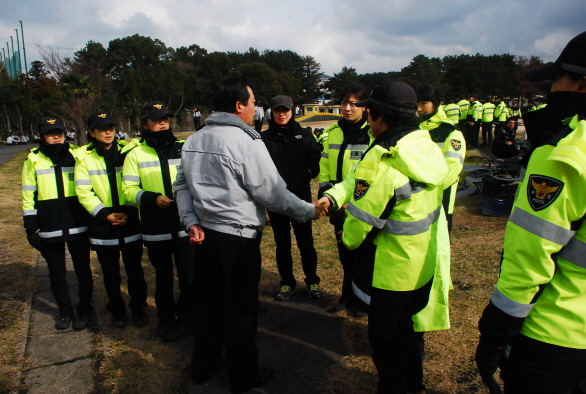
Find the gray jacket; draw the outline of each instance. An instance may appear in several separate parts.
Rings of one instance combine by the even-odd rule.
[[[265,208],[288,216],[300,222],[311,220],[316,212],[313,205],[298,198],[287,189],[285,183],[279,174],[259,134],[235,115],[223,112],[214,112],[206,121],[206,127],[189,137],[183,146],[180,165],[174,187],[181,222],[187,231],[194,223],[217,231],[252,238],[262,231],[266,223]]]

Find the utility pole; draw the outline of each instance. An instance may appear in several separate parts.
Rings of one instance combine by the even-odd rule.
[[[16,29],[15,29],[17,41],[18,57],[18,70],[19,68],[21,75],[22,73],[22,64],[21,57],[20,46],[18,30]]]
[[[22,21],[18,21],[20,22],[21,30],[21,35],[23,43],[23,53],[24,57],[25,69],[26,75],[28,75],[28,66],[26,56],[25,42],[23,30],[23,26]]]

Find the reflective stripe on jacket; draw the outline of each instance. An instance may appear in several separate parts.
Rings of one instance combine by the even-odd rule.
[[[342,239],[345,245],[351,249],[355,249],[361,246],[374,226],[380,230],[373,242],[376,246],[372,284],[376,288],[399,291],[408,291],[420,288],[430,280],[434,273],[436,264],[438,219],[441,211],[441,201],[444,181],[448,171],[439,148],[431,140],[426,130],[415,130],[398,140],[396,147],[387,148],[377,145],[370,149],[353,173],[346,176],[344,181],[326,192],[340,207],[349,201]],[[395,201],[389,219],[380,219],[390,201]]]
[[[24,164],[22,172],[22,185],[21,190],[24,225],[27,231],[38,232],[40,237],[46,241],[51,242],[67,241],[77,239],[88,230],[88,217],[86,212],[79,202],[75,192],[74,175],[75,160],[72,155],[77,147],[69,144],[69,154],[55,163],[37,148],[31,150]]]
[[[586,214],[586,121],[577,117],[571,121],[568,135],[558,141],[556,146],[546,145],[536,149],[531,156],[524,179],[520,186],[511,216],[506,229],[503,258],[500,276],[491,300],[494,305],[504,312],[514,317],[525,318],[521,333],[542,342],[575,349],[586,349],[586,226],[583,221]]]
[[[137,140],[133,140],[129,143],[117,140],[110,149],[117,149],[119,154],[115,156],[115,161],[108,165],[104,157],[100,155],[93,142],[76,151],[75,184],[75,190],[82,205],[92,216],[90,223],[90,243],[93,250],[121,250],[125,244],[142,240],[137,208],[127,201],[122,189],[122,166],[127,153],[136,146]],[[120,226],[114,226],[105,218],[112,213],[123,213],[128,215],[128,221],[126,225]]]
[[[189,239],[188,235],[180,224],[177,207],[174,203],[167,209],[159,208],[156,203],[156,198],[160,195],[164,195],[173,200],[173,192],[172,185],[177,175],[177,169],[181,160],[181,151],[184,141],[176,141],[161,151],[154,149],[143,139],[136,143],[136,147],[129,152],[124,162],[123,169],[122,185],[127,201],[139,206],[139,210],[143,237],[146,246],[162,246],[176,242],[187,243]]]
[[[345,176],[351,172],[356,164],[361,158],[364,152],[373,140],[369,130],[369,126],[367,122],[364,123],[358,134],[352,136],[348,136],[349,139],[345,145],[345,135],[338,123],[336,122],[325,131],[329,133],[329,138],[325,144],[320,163],[320,168],[319,181],[321,186],[329,182],[341,182]],[[340,154],[342,155],[341,179],[338,179]]]

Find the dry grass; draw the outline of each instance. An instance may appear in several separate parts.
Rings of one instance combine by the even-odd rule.
[[[24,361],[21,357],[20,350],[25,338],[27,323],[23,318],[23,314],[27,309],[27,298],[31,291],[33,284],[31,280],[32,262],[35,254],[27,242],[22,224],[22,213],[20,191],[22,165],[28,153],[20,153],[12,160],[1,166],[2,180],[0,184],[0,223],[2,227],[0,234],[0,242],[2,249],[0,256],[0,392],[8,392],[20,390],[19,375]]]
[[[457,200],[454,222],[452,253],[452,275],[455,289],[451,292],[451,308],[452,326],[450,330],[425,334],[428,358],[425,364],[425,379],[431,393],[486,393],[476,371],[473,357],[478,335],[476,326],[480,315],[489,298],[496,281],[506,218],[492,218],[482,215],[479,209],[479,195]],[[115,330],[109,322],[110,316],[105,310],[107,299],[103,286],[100,267],[93,254],[92,259],[95,283],[95,297],[98,314],[102,320],[100,335],[96,336],[96,349],[99,359],[96,375],[99,392],[116,393],[134,392],[149,393],[177,393],[185,391],[185,381],[188,377],[190,339],[170,344],[162,342],[152,331],[157,322],[153,298],[154,288],[154,271],[145,254],[143,261],[149,289],[148,312],[151,319],[150,327],[139,329],[130,325],[124,330]],[[4,248],[0,261],[0,336],[0,393],[19,387],[16,377],[18,359],[16,351],[25,325],[21,318],[26,296],[31,289],[29,278],[31,253],[32,249],[26,245],[21,220],[19,190],[19,175],[24,155],[2,166],[4,174],[0,189],[3,228],[2,237]],[[371,360],[365,320],[349,318],[342,321],[344,342],[350,354],[324,374],[327,382],[326,394],[373,393],[376,382],[376,372]],[[342,276],[332,227],[326,219],[314,223],[314,238],[319,257],[318,274],[322,279],[321,288],[332,302],[339,296]],[[260,291],[263,295],[273,295],[279,290],[279,277],[274,258],[274,241],[271,228],[267,226],[262,242],[263,264]],[[293,247],[296,277],[303,278],[297,249]],[[474,164],[482,159],[478,156],[471,156],[466,164]]]

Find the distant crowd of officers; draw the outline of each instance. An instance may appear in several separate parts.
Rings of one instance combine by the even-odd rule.
[[[128,278],[129,307],[133,324],[142,328],[150,323],[144,309],[148,293],[142,265],[143,244],[155,271],[156,334],[171,342],[193,332],[192,380],[200,385],[226,364],[231,392],[240,393],[270,381],[274,370],[259,367],[256,343],[261,238],[268,216],[276,244],[276,261],[281,281],[275,298],[287,302],[299,289],[293,270],[291,228],[300,252],[307,298],[322,297],[311,221],[327,215],[333,228],[343,272],[341,295],[328,309],[333,312],[344,310],[357,317],[368,317],[368,335],[378,376],[378,393],[423,393],[424,332],[449,329],[450,241],[456,192],[467,149],[478,147],[478,135],[482,127],[482,145],[491,145],[494,131],[514,136],[521,111],[499,99],[482,104],[473,96],[443,106],[433,86],[423,84],[415,90],[402,81],[387,80],[371,91],[351,85],[340,95],[342,118],[317,136],[295,120],[293,99],[283,94],[270,99],[268,128],[260,133],[252,127],[259,114],[252,89],[242,77],[224,80],[214,98],[214,111],[202,127],[185,141],[176,139],[171,128],[174,115],[159,101],[146,103],[140,110],[140,137],[127,142],[116,134],[116,121],[108,112],[94,112],[87,121],[90,143],[80,148],[65,142],[65,127],[58,117],[44,117],[39,124],[40,145],[31,151],[21,172],[24,225],[29,243],[41,252],[49,268],[51,289],[59,310],[55,329],[86,329],[93,319],[90,249],[96,251],[102,270],[113,325],[123,329],[128,323],[127,308],[121,293],[120,256]],[[500,361],[506,393],[578,393],[586,375],[586,230],[582,220],[586,215],[585,187],[586,65],[566,54],[569,50],[584,54],[585,32],[570,42],[556,63],[535,71],[527,78],[554,81],[548,107],[534,111],[527,121],[554,128],[549,134],[528,134],[534,148],[507,229],[500,280],[480,322],[481,337],[476,356],[481,376],[493,394],[501,391],[493,376]],[[69,250],[79,285],[79,304],[72,304],[66,279],[65,244]],[[561,112],[559,104],[578,91],[581,105]],[[312,178],[320,179],[316,203],[310,187]],[[174,267],[179,281],[179,298],[173,296]]]

